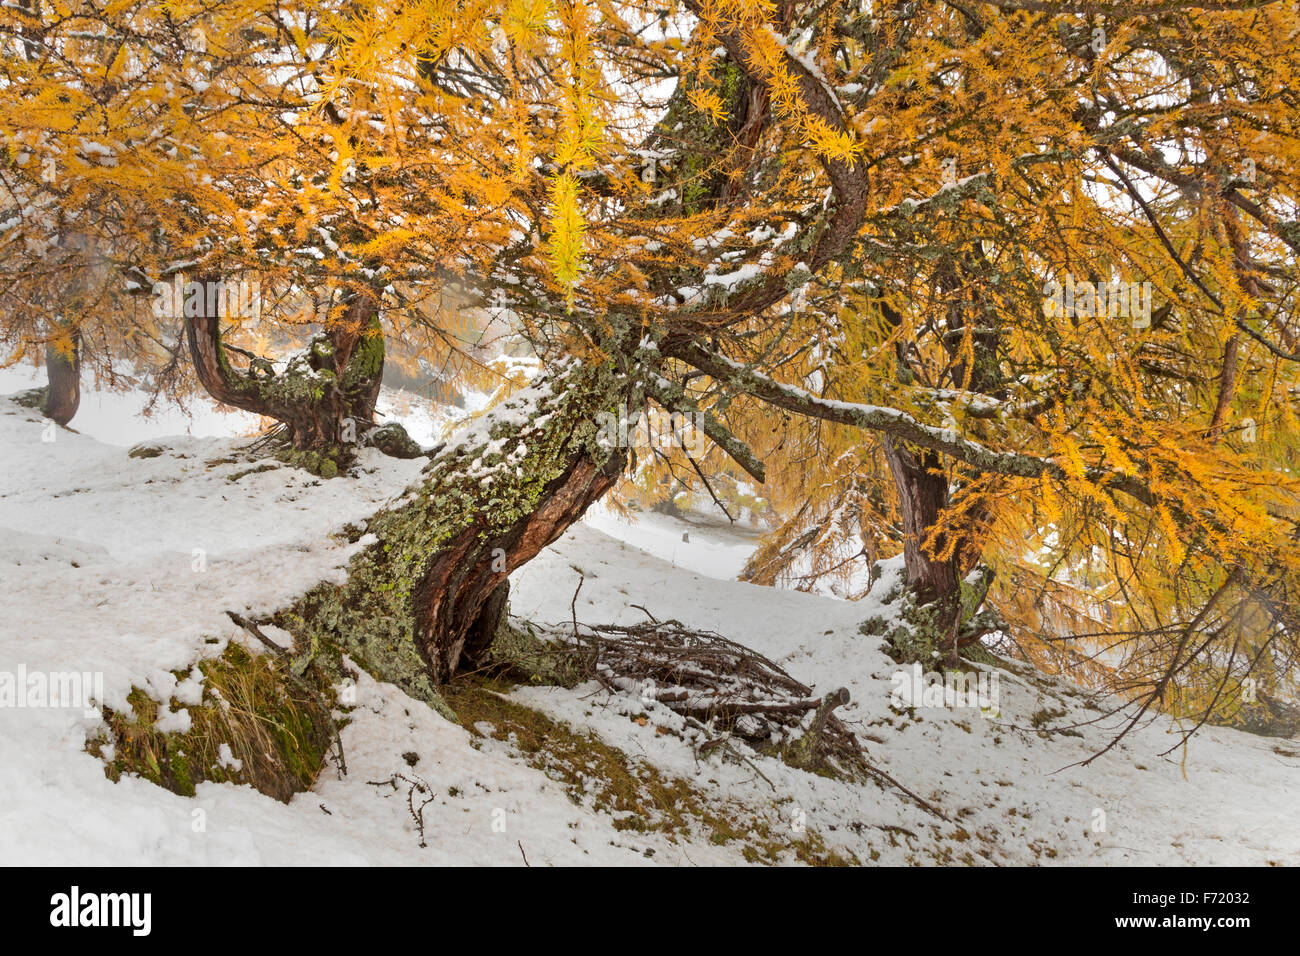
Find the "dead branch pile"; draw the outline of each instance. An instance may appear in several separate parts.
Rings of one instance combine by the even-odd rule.
[[[849,701],[848,691],[842,688],[824,696],[814,696],[812,690],[765,656],[713,632],[690,629],[675,620],[627,625],[580,625],[570,643],[586,674],[612,691],[637,694],[647,701],[653,700],[711,732],[734,735],[756,748],[771,747],[789,760],[812,769],[825,767],[832,759],[844,769],[862,766],[861,746],[855,735],[831,711]],[[723,743],[724,736],[706,742],[701,750]]]

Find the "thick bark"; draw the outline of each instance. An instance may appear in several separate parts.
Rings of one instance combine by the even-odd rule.
[[[199,308],[199,314],[185,317],[185,330],[192,361],[201,384],[216,401],[252,413],[278,418],[282,409],[263,394],[253,368],[247,373],[241,373],[231,365],[227,356],[221,330],[221,317],[217,309],[209,309],[206,294]],[[197,281],[205,288],[211,278],[201,276]]]
[[[912,449],[893,439],[886,439],[884,443],[886,458],[897,489],[904,533],[904,557],[908,587],[915,595],[918,603],[928,604],[939,602],[956,610],[961,578],[960,549],[953,547],[951,556],[940,558],[948,543],[941,533],[930,547],[926,545],[932,530],[939,525],[942,513],[950,504],[947,478],[938,454],[932,450]]]
[[[940,454],[932,450],[912,448],[894,438],[885,438],[884,450],[897,490],[904,534],[905,584],[914,604],[926,610],[925,626],[935,647],[945,650],[948,663],[955,665],[962,649],[1001,625],[999,615],[991,609],[979,610],[992,578],[992,571],[986,567],[963,593],[967,576],[978,564],[982,547],[981,530],[968,524],[951,527],[944,513],[952,504],[948,481]],[[963,521],[983,521],[988,515],[977,506],[973,515],[968,514]]]
[[[482,662],[503,612],[507,576],[553,542],[615,483],[626,461],[626,449],[603,447],[598,415],[640,400],[640,395],[613,367],[573,365],[524,390],[484,415],[432,459],[420,484],[410,489],[398,505],[374,515],[365,526],[369,545],[352,559],[344,585],[321,584],[276,620],[294,633],[300,647],[339,649],[373,674],[438,707],[437,688],[464,666]]]
[[[45,391],[42,411],[45,416],[60,425],[66,426],[74,417],[79,407],[80,393],[81,339],[79,333],[73,332],[71,336],[70,353],[61,349],[54,341],[47,344],[45,361],[48,385]]]
[[[290,442],[295,449],[322,453],[341,466],[352,456],[349,450],[372,424],[383,371],[384,343],[377,302],[366,295],[356,295],[342,321],[315,338],[304,354],[292,360],[282,372],[274,372],[269,362],[251,357],[247,373],[235,369],[228,358],[229,347],[223,342],[220,313],[206,295],[197,315],[186,317],[187,339],[196,372],[205,388],[218,402],[277,420],[286,426]]]
[[[459,667],[476,668],[486,663],[490,651],[499,629],[507,615],[509,594],[509,582],[506,578],[491,591],[465,637]]]
[[[496,632],[492,622],[500,620],[499,592],[508,575],[557,539],[612,487],[621,469],[621,459],[611,458],[601,463],[585,453],[572,454],[560,476],[547,486],[534,511],[488,533],[475,521],[429,560],[413,595],[417,646],[428,661],[435,683],[444,683],[454,675],[468,649],[470,664],[482,661]],[[504,552],[504,562],[495,562],[501,570],[493,570],[493,557]]]

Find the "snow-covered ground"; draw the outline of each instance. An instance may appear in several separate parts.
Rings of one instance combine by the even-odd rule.
[[[630,526],[602,509],[515,575],[511,612],[516,618],[563,625],[579,582],[576,616],[586,623],[632,623],[645,613],[717,631],[766,654],[820,694],[844,685],[853,697],[842,713],[867,745],[872,762],[947,814],[941,821],[889,786],[846,783],[794,770],[771,758],[698,757],[682,739],[655,731],[656,704],[595,689],[520,688],[513,697],[716,795],[717,811],[764,819],[793,846],[814,832],[829,849],[878,863],[1299,864],[1300,853],[1300,744],[1209,727],[1169,757],[1157,756],[1176,740],[1167,720],[1157,718],[1087,768],[1075,764],[1106,745],[1119,718],[1080,727],[1076,735],[1038,733],[1032,718],[1053,710],[1055,726],[1099,716],[1090,694],[1028,674],[999,673],[997,715],[944,707],[891,710],[895,666],[859,628],[872,606],[734,582],[750,546],[743,537],[653,514]],[[330,533],[367,515],[414,479],[422,462],[401,462],[367,451],[359,477],[324,482],[283,466],[229,480],[250,465],[230,460],[247,440],[203,436],[241,434],[249,423],[212,411],[153,459],[128,458],[125,445],[189,427],[168,413],[143,423],[91,391],[71,431],[47,428],[32,411],[0,401],[0,672],[102,671],[105,702],[120,707],[133,684],[166,696],[176,688],[171,672],[222,649],[204,639],[243,640],[226,610],[271,611],[344,566],[351,550]],[[342,733],[349,774],[326,768],[312,790],[283,805],[247,787],[203,783],[189,800],[139,779],[107,780],[102,763],[84,751],[99,722],[78,709],[0,707],[0,852],[9,863],[250,863],[678,864],[743,863],[738,842],[680,841],[616,826],[612,816],[571,800],[564,787],[527,765],[506,743],[476,738],[396,690],[363,676],[352,721]],[[419,774],[438,796],[424,811],[426,847],[422,849],[403,793],[372,784],[399,772]],[[12,372],[0,374],[0,394],[29,385]]]
[[[598,502],[584,517],[584,524],[603,533],[663,559],[673,566],[722,580],[733,580],[738,577],[761,536],[760,532],[745,525],[731,526],[721,519],[709,520],[697,517],[688,520],[654,512],[643,512],[630,520],[620,517]]]

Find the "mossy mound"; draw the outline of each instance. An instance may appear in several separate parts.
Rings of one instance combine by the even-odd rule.
[[[292,466],[301,468],[311,474],[326,479],[331,479],[340,475],[350,466],[353,456],[345,446],[340,445],[316,449],[303,449],[285,448],[276,453],[275,458]]]
[[[104,708],[107,731],[89,743],[87,750],[106,759],[106,775],[115,782],[125,774],[135,774],[182,796],[194,796],[196,784],[206,781],[246,784],[282,802],[313,785],[337,736],[331,715],[333,690],[319,672],[309,669],[303,677],[291,676],[284,660],[272,656],[254,655],[233,642],[220,656],[197,664],[203,676],[201,703],[186,705],[173,698],[165,704],[174,712],[184,708],[189,714],[189,729],[165,731],[156,726],[164,705],[139,688],[133,688],[128,698],[132,714]],[[190,675],[182,670],[175,675],[182,681]]]
[[[379,427],[368,436],[367,443],[389,457],[412,459],[423,456],[425,451],[408,433],[400,423],[392,422]]]
[[[585,680],[582,664],[571,646],[539,637],[531,624],[522,621],[512,625],[504,616],[492,645],[484,673],[504,678],[522,684],[556,686],[571,688]]]
[[[885,651],[897,664],[919,663],[942,671],[945,662],[951,663],[953,636],[950,625],[943,624],[952,617],[936,604],[917,603],[913,593],[898,582],[884,596],[881,603],[889,613],[872,617],[858,626],[861,633],[885,638]],[[996,610],[983,604],[993,575],[990,569],[982,567],[961,583],[956,640],[960,658],[987,663],[992,656],[978,642],[979,637],[999,628],[1003,624]]]
[[[39,387],[22,391],[8,397],[18,406],[34,409],[42,409],[48,396],[48,387]]]

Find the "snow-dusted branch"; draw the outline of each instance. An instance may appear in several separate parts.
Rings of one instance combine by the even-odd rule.
[[[981,472],[1028,478],[1049,477],[1066,478],[1065,469],[1052,460],[1021,453],[998,451],[963,437],[954,430],[927,425],[898,409],[826,399],[799,387],[778,382],[754,369],[708,351],[696,344],[688,342],[675,347],[665,346],[664,350],[720,381],[778,407],[811,417],[867,429],[946,454]],[[1088,480],[1124,493],[1145,504],[1153,504],[1156,498],[1146,484],[1137,478],[1107,469],[1091,468],[1084,473]]]

